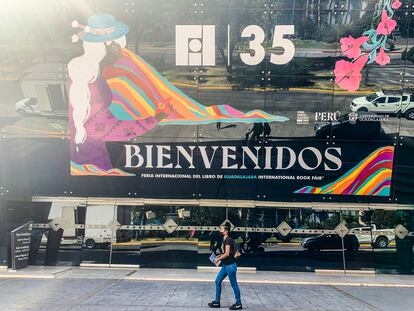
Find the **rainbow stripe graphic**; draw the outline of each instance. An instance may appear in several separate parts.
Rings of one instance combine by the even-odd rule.
[[[389,196],[391,183],[393,159],[394,155],[394,147],[390,146],[386,146],[378,149],[373,152],[344,175],[337,180],[331,183],[321,187],[316,187],[306,186],[294,192],[296,193],[305,194],[325,194],[350,195]]]
[[[71,175],[74,176],[135,176],[135,174],[131,174],[115,168],[109,170],[105,170],[101,169],[95,165],[91,164],[85,164],[81,165],[74,163],[76,162],[71,161]]]
[[[141,58],[127,49],[123,49],[121,57],[115,62],[113,66],[105,69],[103,74],[112,92],[112,103],[109,108],[113,115],[120,120],[138,120],[147,118],[155,115],[156,107],[160,104],[171,104],[174,109],[173,113],[159,123],[160,125],[175,124],[185,125],[188,124],[204,124],[216,122],[239,122],[243,123],[266,122],[283,122],[289,119],[281,116],[274,116],[260,110],[253,110],[246,113],[240,111],[228,105],[221,105],[205,106],[201,104],[189,97],[173,85],[155,69]]]

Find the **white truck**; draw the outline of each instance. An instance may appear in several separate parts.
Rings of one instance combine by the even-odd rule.
[[[40,115],[41,111],[37,101],[37,99],[32,97],[33,98],[25,98],[21,100],[18,101],[15,105],[16,112],[21,116],[32,115]]]
[[[57,202],[53,202],[50,209],[48,217],[48,223],[54,222],[54,221],[60,225],[64,224],[64,229],[61,242],[61,245],[71,245],[82,244],[82,236],[77,236],[75,227],[77,214],[77,206],[70,204]],[[47,233],[45,233],[42,238],[42,243],[45,244],[47,243]]]
[[[48,217],[48,223],[54,222],[54,220],[64,229],[61,242],[61,245],[72,245],[85,243],[84,244],[86,248],[93,248],[99,245],[103,245],[111,243],[111,236],[114,242],[116,242],[116,232],[112,232],[110,226],[111,220],[116,219],[117,211],[117,206],[111,205],[88,205],[86,208],[84,236],[76,233],[83,232],[75,229],[75,224],[78,224],[77,217],[77,208],[76,204],[53,202]],[[47,244],[47,235],[45,234],[42,238],[42,243]]]
[[[367,226],[363,227],[354,228],[349,231],[353,234],[359,239],[360,244],[364,243],[368,243],[372,244],[375,248],[387,248],[390,242],[395,240],[395,234],[393,229],[377,229],[376,224],[371,224],[371,227]]]
[[[374,93],[367,96],[359,97],[353,99],[350,105],[351,111],[356,112],[371,112],[381,114],[396,115],[400,114],[405,117],[409,120],[414,120],[414,94],[397,92],[385,91],[381,91]]]
[[[88,205],[86,210],[85,227],[85,235],[84,239],[85,247],[91,249],[98,245],[102,245],[111,243],[111,239],[112,237],[112,242],[116,242],[116,232],[112,232],[112,229],[108,226],[113,219],[116,219],[117,211],[117,206],[111,205]]]
[[[49,63],[45,64],[41,64],[38,64],[26,70],[25,76],[20,79],[20,86],[24,97],[15,104],[15,109],[18,114],[23,117],[32,115],[59,116],[67,116],[67,105],[66,74],[66,65],[62,63]]]

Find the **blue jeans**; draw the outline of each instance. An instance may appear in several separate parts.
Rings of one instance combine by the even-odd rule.
[[[241,303],[240,290],[237,281],[236,274],[237,270],[237,266],[236,263],[235,263],[227,265],[223,265],[217,276],[215,281],[216,289],[216,297],[215,301],[220,302],[221,292],[222,281],[228,276],[232,288],[236,299],[236,303],[242,304]]]

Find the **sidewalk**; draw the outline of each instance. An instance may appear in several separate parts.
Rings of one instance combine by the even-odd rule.
[[[0,280],[4,278],[43,279],[66,279],[70,278],[89,279],[111,279],[145,281],[166,281],[189,282],[213,282],[218,269],[213,267],[200,268],[199,270],[183,269],[160,269],[138,268],[98,268],[85,268],[60,266],[56,267],[46,266],[30,266],[27,268],[13,272],[12,270],[0,270]],[[295,272],[257,271],[239,267],[238,276],[239,283],[282,285],[280,284],[302,285],[356,286],[385,287],[410,288],[414,288],[414,276],[410,275],[380,274],[368,273],[351,273],[343,274],[341,270],[337,271],[333,271],[329,270],[317,272]]]
[[[214,285],[215,271],[151,269],[125,269],[113,268],[109,269],[69,267],[31,267],[17,272],[0,271],[0,310],[15,311],[19,310],[78,311],[82,310],[101,311],[151,311],[191,311],[211,310],[205,306],[214,298]],[[249,310],[317,311],[326,310],[387,310],[410,311],[414,303],[414,280],[413,276],[397,275],[351,275],[308,273],[274,272],[241,272],[238,274],[244,309]],[[232,304],[234,299],[229,282],[223,284],[222,308],[226,308]]]
[[[31,267],[15,272],[0,269],[0,310],[16,310],[78,311],[83,310],[98,311],[150,311],[191,311],[211,310],[205,306],[214,298],[214,285],[215,271],[151,269],[125,269],[113,268],[109,269],[69,267]],[[283,272],[241,271],[238,276],[245,310],[304,310],[308,311],[333,310],[389,310],[410,311],[414,303],[414,280],[413,276],[383,275],[349,275]],[[222,307],[226,308],[232,304],[234,299],[230,284],[226,281],[223,286]]]
[[[284,284],[297,285],[309,285],[354,286],[399,287],[414,288],[414,276],[368,275],[354,275],[350,274],[346,275],[335,273],[322,273],[282,272],[274,272],[266,271],[248,272],[238,271],[238,279],[240,283],[259,284],[267,284],[280,285]],[[199,282],[213,282],[216,272],[203,272],[191,270],[171,270],[143,269],[128,276],[127,279],[132,280],[172,281]]]

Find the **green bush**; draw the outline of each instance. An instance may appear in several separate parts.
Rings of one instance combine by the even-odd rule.
[[[402,60],[408,60],[414,63],[414,47],[410,48],[407,52],[407,49],[405,49],[402,53]]]
[[[350,35],[355,38],[362,36],[363,32],[371,28],[372,16],[369,14],[365,14],[360,18],[355,20],[351,23],[350,24],[342,25],[338,28],[338,37],[340,38],[347,37]]]

